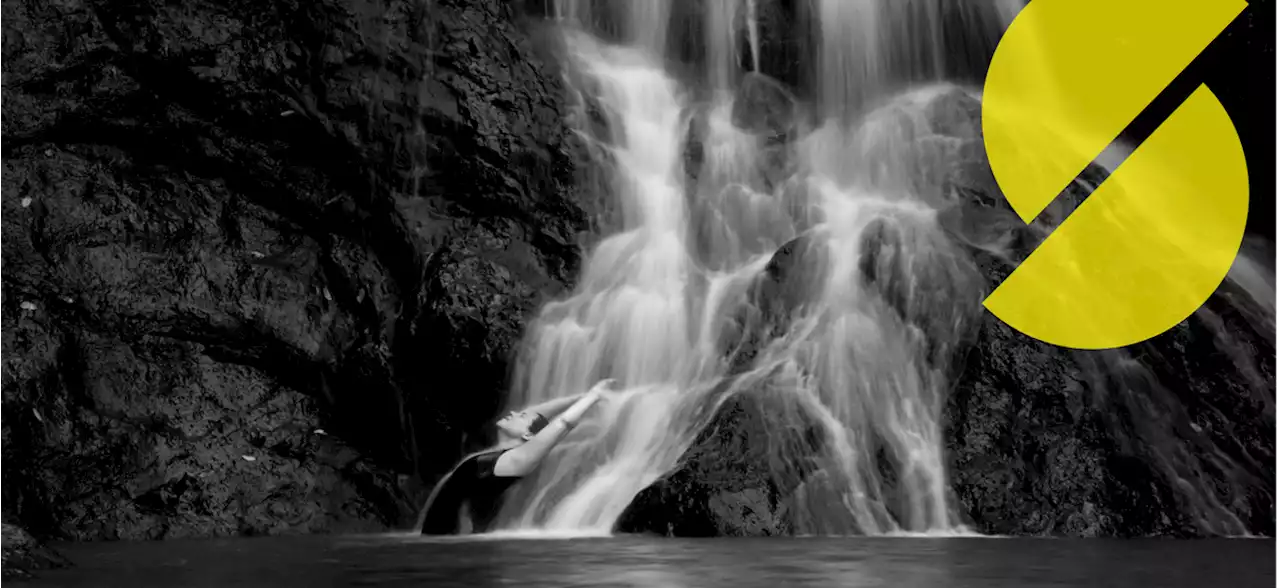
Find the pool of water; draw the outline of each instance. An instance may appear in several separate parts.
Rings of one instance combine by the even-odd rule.
[[[957,587],[998,588],[1139,586],[1163,588],[1221,586],[1244,588],[1275,586],[1275,540],[1091,540],[968,538],[839,538],[673,539],[646,537],[578,537],[510,536],[441,539],[390,534],[373,536],[283,537],[57,545],[76,565],[68,569],[42,572],[38,578],[13,585],[148,588],[223,587],[452,586],[474,588],[486,586],[557,587],[582,586],[688,588],[736,587]]]

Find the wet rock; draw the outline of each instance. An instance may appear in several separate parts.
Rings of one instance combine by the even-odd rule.
[[[959,87],[950,87],[928,102],[926,116],[933,132],[939,135],[967,140],[981,139],[981,100],[968,91]]]
[[[986,314],[945,410],[951,476],[958,500],[969,521],[981,532],[1083,536],[1203,535],[1272,532],[1274,483],[1265,463],[1273,463],[1274,440],[1262,440],[1274,421],[1274,376],[1268,359],[1274,352],[1274,332],[1251,327],[1245,316],[1260,316],[1255,304],[1227,281],[1201,311],[1159,338],[1127,349],[1101,352],[1074,352],[1033,341]],[[977,263],[987,292],[997,286],[1105,177],[1105,169],[1091,168],[1030,225],[1023,224],[1007,205],[994,182],[979,140],[969,141],[946,180],[957,204],[940,214],[940,223]],[[935,117],[964,132],[979,115],[958,99]],[[1240,432],[1246,440],[1230,440],[1220,435],[1226,427]]]
[[[0,565],[3,579],[8,580],[31,578],[40,570],[54,569],[70,566],[71,562],[55,550],[45,545],[18,526],[4,523],[2,539],[3,559]]]
[[[717,408],[712,419],[682,458],[675,470],[640,493],[616,523],[617,531],[627,533],[653,533],[680,537],[789,535],[792,523],[779,501],[791,494],[816,468],[813,459],[824,451],[826,439],[816,420],[795,399],[764,386],[736,393]]]
[[[980,316],[978,311],[984,292],[982,276],[964,251],[954,246],[934,225],[932,219],[885,216],[874,220],[864,229],[859,261],[859,271],[866,287],[891,308],[904,323],[920,329],[927,342],[927,357],[932,365],[951,372],[951,365],[973,340]]]
[[[798,316],[811,301],[824,279],[828,250],[813,234],[804,234],[779,247],[762,272],[741,299],[730,303],[729,325],[722,332],[721,346],[729,362],[731,373],[737,374],[752,367],[757,356],[771,340],[782,335],[790,320]]]
[[[790,218],[797,233],[802,234],[811,230],[824,219],[824,214],[818,205],[821,195],[813,184],[805,178],[797,174],[780,184],[781,202],[786,214]]]
[[[448,386],[464,382],[469,390],[501,391],[506,384],[509,364],[515,359],[526,320],[537,312],[538,303],[560,293],[565,283],[550,277],[563,269],[546,266],[547,262],[511,222],[481,222],[474,225],[471,230],[452,239],[436,255],[429,270],[433,276],[427,286],[426,316],[421,326],[424,372],[432,375],[428,385],[437,390],[438,403],[462,425],[471,429],[481,429],[501,407],[502,394],[464,394]]]
[[[1084,503],[1095,501],[1105,492],[1107,463],[1102,428],[1083,414],[1085,385],[1068,359],[1059,351],[1046,345],[1025,344],[1010,328],[990,318],[983,325],[976,347],[971,354],[961,381],[948,399],[945,412],[951,461],[949,465],[956,492],[971,522],[982,532],[1005,534],[1055,534],[1064,532],[1065,519],[1081,512]],[[1112,522],[1094,517],[1112,535],[1117,530]]]
[[[615,524],[615,532],[626,533],[653,534],[672,537],[711,537],[720,536],[722,532],[721,519],[712,512],[710,501],[713,491],[698,479],[699,473],[692,469],[678,468],[656,483],[644,489],[633,500]],[[727,524],[735,524],[734,518]]]
[[[998,534],[1076,536],[1185,536],[1271,534],[1274,528],[1274,438],[1267,433],[1274,429],[1274,334],[1253,329],[1245,319],[1248,303],[1226,282],[1203,309],[1172,330],[1148,342],[1120,350],[1089,352],[1068,350],[1033,341],[987,314],[945,410],[946,436],[953,487],[966,518],[978,531]],[[1008,276],[1021,247],[1011,247],[1002,256],[976,247],[971,251],[991,288]]]
[[[772,500],[766,489],[752,488],[736,492],[721,492],[711,497],[708,503],[709,510],[723,524],[721,536],[766,536],[779,534],[780,522],[771,504],[777,500]]]
[[[774,79],[759,73],[748,73],[740,80],[733,103],[732,120],[734,125],[746,131],[775,141],[784,139],[795,129],[798,106],[790,91]]]
[[[805,31],[808,22],[803,3],[787,0],[780,2],[757,2],[757,20],[760,48],[756,70],[784,84],[789,88],[808,87],[805,77],[812,75],[812,68],[806,66],[805,61],[812,54],[817,37]]]
[[[1033,341],[987,314],[945,410],[953,487],[966,516],[978,530],[992,533],[1085,536],[1210,535],[1271,532],[1274,524],[1272,467],[1275,442],[1261,433],[1274,428],[1273,328],[1256,328],[1262,310],[1236,286],[1226,281],[1201,311],[1159,338],[1119,351],[1075,352]],[[1019,220],[998,192],[978,140],[971,142],[948,180],[958,204],[941,215],[941,222],[956,241],[965,245],[980,269],[988,291],[998,285],[1070,213],[1105,176],[1105,169],[1091,168],[1028,227]],[[1226,428],[1242,437],[1228,440]]]
[[[721,189],[693,193],[689,199],[690,227],[694,253],[699,262],[710,269],[722,271],[738,267],[761,255],[772,253],[794,235],[788,216],[775,205],[771,196],[739,184],[730,184]]]
[[[975,156],[967,150],[970,145],[981,142],[977,105],[977,101],[963,90],[950,86],[928,86],[897,95],[868,112],[855,126],[852,135],[846,137],[829,124],[820,129],[817,136],[825,145],[812,152],[824,173],[844,184],[853,185],[887,195],[907,194],[930,205],[939,206],[949,200],[948,183],[957,162],[972,158],[980,161],[979,167],[985,163],[985,151]]]
[[[809,233],[793,239],[779,248],[767,264],[755,296],[759,306],[766,309],[766,313],[779,317],[790,316],[799,311],[816,295],[817,288],[825,278],[829,252],[816,235]]]
[[[525,313],[543,293],[561,288],[577,270],[579,234],[589,211],[573,187],[577,146],[564,126],[559,79],[514,23],[512,8],[496,0],[375,3],[357,0],[279,1],[235,3],[6,4],[4,8],[4,212],[3,450],[5,516],[41,536],[77,539],[121,539],[382,529],[408,524],[431,481],[481,438],[477,426],[501,399],[503,374]],[[442,355],[486,375],[465,393],[442,386]]]

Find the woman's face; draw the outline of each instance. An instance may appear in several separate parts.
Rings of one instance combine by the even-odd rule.
[[[501,435],[514,439],[527,440],[531,435],[531,428],[536,417],[533,413],[529,413],[516,411],[513,411],[495,423]]]

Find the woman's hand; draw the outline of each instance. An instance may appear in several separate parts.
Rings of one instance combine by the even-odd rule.
[[[617,380],[610,378],[597,382],[586,394],[596,401],[607,396],[615,391],[613,387]]]
[[[570,426],[576,425],[585,413],[595,405],[602,398],[611,391],[612,379],[606,379],[596,383],[594,386],[584,393],[577,397],[576,401],[559,416]]]
[[[612,391],[616,380],[612,378],[606,378],[598,382],[591,388],[591,392],[603,393],[604,392]]]

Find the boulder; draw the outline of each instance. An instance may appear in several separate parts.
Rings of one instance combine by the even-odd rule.
[[[806,514],[785,508],[785,501],[818,467],[818,459],[826,445],[825,433],[800,401],[764,383],[734,393],[715,408],[714,416],[682,457],[675,470],[637,494],[615,526],[617,532],[644,533],[683,537],[791,535],[796,524],[810,522],[793,518]]]
[[[796,129],[799,107],[795,98],[787,88],[777,81],[763,74],[753,72],[745,74],[739,82],[734,98],[731,119],[735,126],[748,132],[765,138],[770,141],[779,141],[789,136]]]

